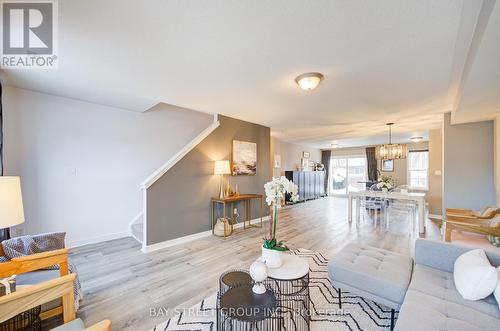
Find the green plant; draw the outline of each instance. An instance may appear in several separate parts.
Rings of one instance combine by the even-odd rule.
[[[271,239],[265,239],[264,237],[264,240],[263,247],[267,249],[271,249],[279,251],[286,251],[290,249],[286,246],[284,241],[280,241],[278,242],[275,238]]]

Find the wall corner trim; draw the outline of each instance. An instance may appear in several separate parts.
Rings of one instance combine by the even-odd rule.
[[[214,113],[214,122],[186,145],[177,153],[173,156],[164,164],[159,168],[149,177],[141,184],[141,189],[147,189],[150,187],[168,171],[172,167],[195,147],[204,139],[214,131],[220,125],[220,121],[218,121],[218,115]]]

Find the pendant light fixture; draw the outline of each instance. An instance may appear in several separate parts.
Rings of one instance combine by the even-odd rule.
[[[385,125],[389,126],[389,144],[380,145],[376,147],[376,158],[382,160],[405,159],[407,156],[408,150],[406,145],[400,144],[392,144],[392,132],[391,128],[394,123],[388,123]]]

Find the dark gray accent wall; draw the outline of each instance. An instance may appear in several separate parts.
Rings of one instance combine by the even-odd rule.
[[[493,135],[493,121],[451,125],[451,114],[447,113],[444,117],[443,136],[443,204],[445,208],[467,208],[478,210],[487,205],[495,205],[494,168]]]
[[[239,193],[257,193],[264,194],[264,185],[271,177],[270,142],[270,128],[223,116],[219,116],[220,126],[178,162],[162,177],[147,190],[147,246],[157,243],[209,230],[211,229],[211,197],[218,195],[219,183],[219,176],[213,175],[215,160],[231,160],[232,144],[233,139],[257,143],[257,176],[228,176],[232,187],[238,184]],[[260,206],[255,200],[252,204],[252,218],[256,218],[260,211]],[[243,204],[239,203],[235,206],[238,210],[241,221],[244,213]],[[267,215],[268,210],[264,204],[264,211]]]

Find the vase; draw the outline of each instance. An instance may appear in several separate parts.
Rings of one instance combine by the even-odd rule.
[[[220,218],[218,218],[216,223],[214,227],[214,233],[215,235],[220,237],[227,236],[231,235],[232,231],[231,226],[228,219]]]
[[[266,264],[268,268],[279,268],[282,264],[282,258],[281,256],[282,252],[277,250],[269,249],[262,247],[262,261]]]

